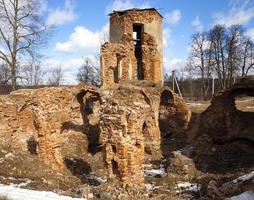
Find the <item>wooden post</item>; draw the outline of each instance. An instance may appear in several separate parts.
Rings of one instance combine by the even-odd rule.
[[[182,98],[182,96],[178,83],[176,78],[174,77],[178,91],[179,94]]]
[[[175,70],[173,70],[172,73],[172,88],[174,92],[174,88],[175,74]]]

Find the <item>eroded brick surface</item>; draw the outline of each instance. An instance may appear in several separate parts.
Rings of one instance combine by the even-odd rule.
[[[65,160],[72,154],[85,157],[88,153],[95,154],[102,146],[103,152],[103,158],[108,178],[112,180],[119,180],[124,183],[144,184],[144,161],[147,154],[158,160],[161,158],[161,130],[177,131],[187,126],[190,118],[190,113],[184,101],[168,88],[163,86],[162,57],[162,18],[156,9],[134,9],[121,12],[113,12],[110,16],[110,42],[101,46],[101,71],[102,87],[98,88],[88,85],[81,85],[73,87],[49,88],[34,90],[18,90],[9,95],[0,97],[0,141],[13,147],[11,148],[38,154],[47,164],[60,171],[65,169]],[[135,31],[136,37],[132,36]]]
[[[163,84],[163,63],[162,58],[163,54],[162,43],[162,18],[158,12],[154,9],[133,9],[122,12],[113,12],[110,16],[110,42],[103,45],[101,49],[101,74],[103,86],[110,86],[126,80],[145,80],[152,81],[159,84]],[[134,26],[140,26],[140,37],[136,41],[134,38]]]
[[[88,145],[84,135],[87,131],[83,126],[84,122],[80,113],[80,105],[72,106],[73,96],[80,91],[79,85],[78,87],[61,88],[46,88],[35,90],[18,90],[9,95],[4,96],[0,96],[0,138],[1,144],[10,146],[12,149],[20,151],[33,151],[30,153],[38,154],[43,161],[51,166],[55,169],[62,171],[64,168],[64,160],[65,156],[68,156],[68,153],[63,153],[62,150],[67,147],[72,147],[69,143],[68,138],[73,141],[73,137],[80,144],[79,153],[83,156],[87,154],[87,147]],[[71,149],[70,152],[75,150]]]
[[[211,105],[207,109],[202,115],[201,122],[201,126],[206,129],[209,134],[210,132],[213,139],[221,143],[238,139],[244,139],[254,141],[253,132],[254,131],[253,126],[254,120],[253,112],[243,112],[237,109],[235,105],[235,99],[243,95],[250,96],[254,96],[254,76],[249,76],[244,79],[226,90],[215,94],[211,101]]]

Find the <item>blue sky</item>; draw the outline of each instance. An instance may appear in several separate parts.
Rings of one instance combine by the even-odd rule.
[[[184,66],[188,52],[188,48],[192,34],[198,31],[207,30],[217,23],[224,24],[227,26],[234,24],[241,24],[245,26],[247,34],[254,40],[254,0],[135,0],[95,0],[91,1],[79,0],[44,0],[45,11],[44,16],[47,24],[56,26],[56,27],[48,43],[48,47],[43,50],[44,58],[44,63],[47,68],[53,68],[57,66],[62,66],[64,73],[64,77],[63,84],[69,84],[76,83],[76,74],[85,57],[88,57],[96,63],[94,56],[99,53],[99,47],[106,39],[108,32],[108,14],[113,10],[121,10],[135,7],[139,8],[154,7],[159,10],[164,18],[163,22],[164,42],[164,67],[165,71],[170,71]]]

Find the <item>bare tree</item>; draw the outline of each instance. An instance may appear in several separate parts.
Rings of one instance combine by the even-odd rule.
[[[17,69],[18,65],[22,62],[22,60],[28,57],[36,57],[38,50],[38,45],[43,44],[46,31],[46,28],[40,16],[40,0],[0,0],[0,43],[4,47],[4,51],[0,50],[0,59],[4,60],[8,65],[10,69],[11,73],[12,90],[16,90]]]
[[[62,80],[63,76],[63,74],[61,66],[59,66],[57,67],[52,70],[51,71],[49,75],[48,81],[48,85],[55,86],[59,86]]]
[[[87,58],[84,60],[84,64],[80,67],[78,72],[77,75],[77,79],[79,82],[90,83],[94,85],[99,85],[100,81],[99,74],[99,67],[91,61],[92,60]],[[97,56],[96,59],[98,59]]]
[[[241,77],[244,77],[248,75],[249,71],[251,71],[251,69],[254,69],[254,44],[252,40],[250,38],[246,37],[243,40],[241,51],[240,53],[242,61],[240,67],[240,71]]]
[[[215,25],[209,32],[209,39],[211,43],[210,53],[211,57],[211,62],[210,62],[213,68],[214,73],[216,74],[220,83],[220,85],[221,89],[225,89],[227,85],[226,86],[227,76],[227,68],[226,64],[227,58],[226,59],[227,51],[227,34],[225,26],[221,25]]]
[[[226,81],[227,87],[231,86],[233,83],[234,76],[235,76],[241,63],[241,50],[243,46],[243,38],[245,38],[244,33],[243,35],[244,30],[242,26],[240,25],[234,25],[230,27],[229,26],[227,41],[227,76]]]
[[[39,86],[37,85],[42,84],[44,75],[45,75],[45,71],[42,70],[41,63],[39,61],[33,60],[31,62],[27,64],[22,67],[22,76],[26,83],[26,85],[33,86]]]
[[[210,47],[211,49],[211,44],[209,40],[208,41],[207,33],[203,32],[198,32],[192,36],[191,49],[191,54],[189,58],[189,66],[193,66],[193,67],[198,69],[200,73],[201,77],[201,97],[204,99],[207,94],[209,87],[209,79],[211,75],[211,67],[210,63],[211,59],[209,52]]]
[[[0,66],[0,84],[4,86],[5,84],[6,86],[9,81],[10,79],[10,71],[6,65],[7,64],[1,63]]]
[[[211,84],[211,76],[212,74],[216,76],[218,81],[219,89],[225,89],[233,84],[236,76],[245,77],[254,67],[254,45],[250,38],[246,36],[244,28],[240,25],[234,25],[230,27],[226,27],[222,25],[216,25],[209,30],[207,34],[203,33],[197,33],[193,35],[191,45],[191,53],[189,58],[190,62],[195,68],[199,69],[200,74],[201,78],[201,89],[202,95],[204,98],[207,94]]]

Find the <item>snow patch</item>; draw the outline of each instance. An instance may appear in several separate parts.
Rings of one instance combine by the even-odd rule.
[[[154,188],[154,184],[145,184],[145,186],[148,190],[152,190]]]
[[[90,174],[84,176],[89,180],[93,180],[99,183],[100,184],[106,183],[107,181],[107,180],[97,176]]]
[[[150,183],[146,184],[145,185],[145,186],[149,191],[160,188],[162,186],[156,186],[153,184],[148,184]]]
[[[17,181],[21,181],[21,183],[17,184],[12,183],[9,185],[16,187],[25,187],[31,183],[33,181],[27,178],[21,179],[22,178],[7,177],[0,176],[0,179],[4,180]]]
[[[232,197],[227,199],[228,200],[253,200],[254,198],[254,192],[250,191],[247,191],[243,193]]]
[[[3,196],[7,196],[9,199],[14,200],[86,200],[82,198],[74,198],[66,196],[61,196],[55,193],[51,192],[43,191],[39,191],[24,189],[18,188],[13,185],[8,185],[10,186],[0,184],[0,195]]]
[[[182,182],[180,184],[179,182],[175,188],[176,190],[177,188],[176,193],[180,193],[185,191],[194,192],[198,192],[201,188],[201,186],[200,185],[196,183]]]
[[[161,164],[159,169],[157,169],[145,170],[145,176],[148,177],[164,177],[166,174],[165,169],[162,164]]]
[[[238,178],[232,181],[232,183],[240,183],[251,179],[254,178],[254,171],[251,172],[251,173],[241,176]]]

